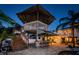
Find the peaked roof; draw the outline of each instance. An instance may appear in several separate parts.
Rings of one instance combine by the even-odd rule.
[[[52,23],[55,19],[56,18],[52,15],[40,5],[37,4],[37,5],[31,7],[21,12],[17,13],[18,17],[25,23],[28,23],[29,22],[38,20],[44,23],[48,24]]]

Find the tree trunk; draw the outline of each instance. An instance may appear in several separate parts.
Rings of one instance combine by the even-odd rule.
[[[73,47],[75,47],[75,43],[74,32],[74,26],[72,29],[72,41]]]

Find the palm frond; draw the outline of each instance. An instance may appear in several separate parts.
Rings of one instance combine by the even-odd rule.
[[[77,14],[74,16],[75,19],[79,21],[79,13],[75,13]]]
[[[71,20],[67,17],[63,17],[65,18],[61,18],[59,21],[60,23],[65,21],[66,22],[67,22]]]
[[[69,16],[74,16],[75,14],[76,13],[72,10],[69,10],[68,13]]]
[[[2,26],[2,22],[0,22],[0,28]]]
[[[79,26],[74,26],[74,28],[76,28],[79,32]]]
[[[0,19],[3,19],[1,20],[7,22],[12,25],[16,23],[15,21],[2,12],[0,12]]]
[[[59,28],[64,24],[60,24],[56,27],[56,31],[60,29]]]
[[[70,22],[67,22],[63,23],[57,26],[56,31],[60,29],[63,29],[70,24]]]
[[[0,35],[0,41],[4,40],[5,39],[7,34],[6,30],[5,29],[2,33],[2,35]],[[1,34],[1,33],[0,32],[0,34]]]

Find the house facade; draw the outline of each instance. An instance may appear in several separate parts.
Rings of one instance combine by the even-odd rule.
[[[36,42],[34,41],[36,40],[40,41],[44,39],[47,41],[48,40],[49,41],[49,45],[51,46],[55,45],[56,46],[61,46],[72,45],[72,30],[70,29],[58,30],[57,32],[53,32],[53,33],[49,31],[48,32],[48,27],[55,19],[56,18],[52,15],[45,9],[40,5],[37,5],[33,6],[21,12],[18,12],[17,15],[20,20],[24,23],[24,26],[20,29],[23,29],[23,31],[19,32],[20,34],[19,36],[18,34],[16,40],[15,40],[13,45],[15,50],[16,47],[16,49],[25,48],[29,42],[29,44]],[[75,31],[75,38],[74,36],[75,40],[75,43],[78,43],[79,39],[79,33],[78,35],[79,32],[75,29],[74,33]],[[19,31],[14,31],[17,32]]]
[[[49,45],[51,46],[55,45],[60,46],[64,45],[62,46],[68,45],[72,45],[73,44],[72,41],[72,29],[68,29],[70,28],[67,29],[59,30],[56,32],[55,33],[59,35],[48,35],[48,38],[51,42]],[[74,35],[75,37],[74,38],[76,46],[79,46],[79,33],[78,35],[79,31],[76,29],[74,31]],[[44,38],[48,39],[46,38],[47,36]]]
[[[29,41],[29,43],[31,43],[35,42],[36,38],[39,42],[39,40],[42,40],[41,36],[38,35],[45,32],[44,31],[49,31],[48,30],[48,25],[42,22],[38,21],[32,21],[34,22],[25,23],[24,28],[25,31],[29,31],[30,33],[28,35],[29,39],[28,37]],[[45,30],[43,31],[41,30]],[[26,36],[27,36],[27,35],[26,34]]]
[[[17,34],[16,37],[16,38],[13,42],[13,47],[12,45],[13,49],[14,50],[18,50],[23,49],[29,46],[28,45],[28,44],[32,44],[33,43],[37,40],[37,41],[41,41],[43,39],[42,34],[49,32],[48,31],[48,27],[55,19],[55,17],[40,5],[37,5],[33,6],[29,8],[24,10],[24,11],[16,13],[18,17],[24,24],[24,26],[18,29],[21,29],[18,31],[17,29],[13,31]]]
[[[40,5],[36,5],[34,6],[33,6],[21,12],[17,13],[17,14],[19,18],[19,19],[23,21],[24,25],[23,28],[25,32],[26,30],[26,36],[28,37],[29,43],[34,43],[36,39],[37,40],[39,41],[43,39],[42,38],[40,35],[44,33],[46,32],[44,31],[48,31],[48,27],[55,19],[56,18],[52,15],[45,9]]]

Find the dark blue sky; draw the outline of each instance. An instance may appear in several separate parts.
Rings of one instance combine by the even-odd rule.
[[[59,23],[58,20],[63,17],[68,16],[67,14],[68,10],[73,10],[77,12],[79,12],[79,5],[74,5],[76,4],[72,5],[70,4],[66,5],[65,3],[65,5],[61,4],[42,4],[43,7],[47,10],[53,15],[54,15],[56,19],[53,23],[52,21],[52,24],[49,25],[49,30],[54,30]],[[16,20],[16,22],[20,23],[18,24],[24,25],[22,23],[17,16],[16,13],[24,10],[34,5],[32,4],[2,4],[4,5],[0,5],[0,9],[1,9],[10,17],[15,20]]]

